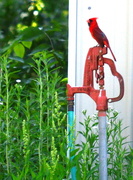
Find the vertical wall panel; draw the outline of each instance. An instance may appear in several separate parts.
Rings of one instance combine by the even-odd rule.
[[[68,77],[68,81],[70,85],[75,86],[82,86],[84,69],[84,65],[87,52],[89,48],[94,46],[97,44],[95,40],[93,40],[89,32],[88,27],[86,20],[92,17],[98,17],[98,22],[100,27],[107,36],[109,40],[112,49],[117,59],[116,66],[119,73],[124,77],[125,85],[125,93],[124,97],[121,101],[114,103],[110,103],[109,105],[120,113],[119,117],[123,120],[123,126],[129,126],[128,130],[125,133],[125,135],[130,135],[129,140],[133,140],[133,97],[132,93],[133,83],[133,15],[132,11],[133,7],[133,3],[132,0],[109,0],[111,1],[103,0],[69,0],[69,56]],[[96,107],[94,102],[86,94],[82,94],[75,95],[76,102],[75,106],[76,120],[77,122],[76,127],[78,131],[81,128],[78,122],[83,120],[82,110],[87,109],[89,115],[93,115],[97,111],[95,109]],[[110,72],[108,67],[106,67],[106,88],[108,96],[116,96],[119,92],[119,87],[116,78],[113,78]],[[110,52],[105,56],[112,59]],[[90,11],[87,7],[91,7]]]

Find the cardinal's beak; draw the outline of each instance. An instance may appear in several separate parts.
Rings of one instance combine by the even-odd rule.
[[[88,26],[90,26],[90,20],[87,20]]]

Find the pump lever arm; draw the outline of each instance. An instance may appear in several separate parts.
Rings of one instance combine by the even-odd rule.
[[[121,100],[124,94],[124,81],[122,76],[120,76],[122,75],[118,73],[115,66],[114,62],[110,59],[106,58],[104,58],[104,63],[108,64],[110,68],[113,75],[114,77],[115,75],[118,79],[120,87],[120,92],[118,96],[113,98],[108,98],[108,102],[110,103],[115,102]]]

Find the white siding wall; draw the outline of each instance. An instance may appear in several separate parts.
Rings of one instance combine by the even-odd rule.
[[[123,126],[129,126],[128,130],[125,133],[125,135],[130,135],[129,140],[133,140],[133,85],[133,1],[131,0],[83,0],[69,0],[69,53],[68,76],[68,83],[72,86],[82,86],[83,79],[84,65],[87,53],[89,48],[94,46],[97,44],[95,40],[93,40],[89,32],[88,27],[86,20],[92,17],[98,17],[98,23],[101,28],[108,38],[112,49],[115,55],[117,60],[116,65],[117,71],[123,76],[125,84],[125,93],[124,97],[121,101],[109,104],[109,106],[120,112],[119,118],[123,120]],[[90,97],[84,94],[76,94],[75,99],[75,110],[77,122],[76,127],[77,131],[82,127],[79,127],[79,121],[83,121],[82,111],[87,109],[89,115],[96,113],[96,108],[95,104]],[[108,97],[112,97],[116,96],[119,92],[119,88],[117,80],[111,75],[110,70],[106,67],[106,88]],[[108,53],[107,57],[112,59],[112,56]],[[88,7],[91,7],[91,10],[88,10]]]

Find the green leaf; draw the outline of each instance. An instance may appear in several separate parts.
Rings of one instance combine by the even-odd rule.
[[[63,82],[68,82],[68,78],[64,78],[60,81]]]
[[[35,174],[31,169],[30,173],[31,171],[32,179],[35,178],[36,178],[37,174],[36,176],[36,172]]]
[[[29,49],[30,49],[31,45],[32,45],[32,41],[22,41],[22,44]]]
[[[8,52],[9,55],[11,53],[14,46],[20,41],[21,37],[22,36],[19,36],[13,40],[10,40],[9,44],[8,44],[4,47],[0,49],[0,53],[3,53]]]
[[[48,50],[49,47],[47,46],[49,45],[41,44],[34,49],[33,50],[30,54],[31,55],[35,54],[35,53],[44,51]]]
[[[18,61],[22,63],[24,63],[24,60],[22,58],[18,57],[14,56],[16,57],[10,56],[9,55],[9,59]]]
[[[36,39],[43,35],[44,35],[44,34],[43,30],[41,30],[37,27],[30,27],[21,32],[21,35],[20,33],[22,41],[31,41]]]
[[[13,48],[16,55],[17,56],[21,58],[23,58],[25,53],[25,49],[24,46],[20,43],[18,43],[18,44],[13,47],[15,48]]]
[[[70,156],[72,157],[76,155],[76,154],[79,150],[79,148],[78,148],[76,149],[75,149],[70,152]]]

